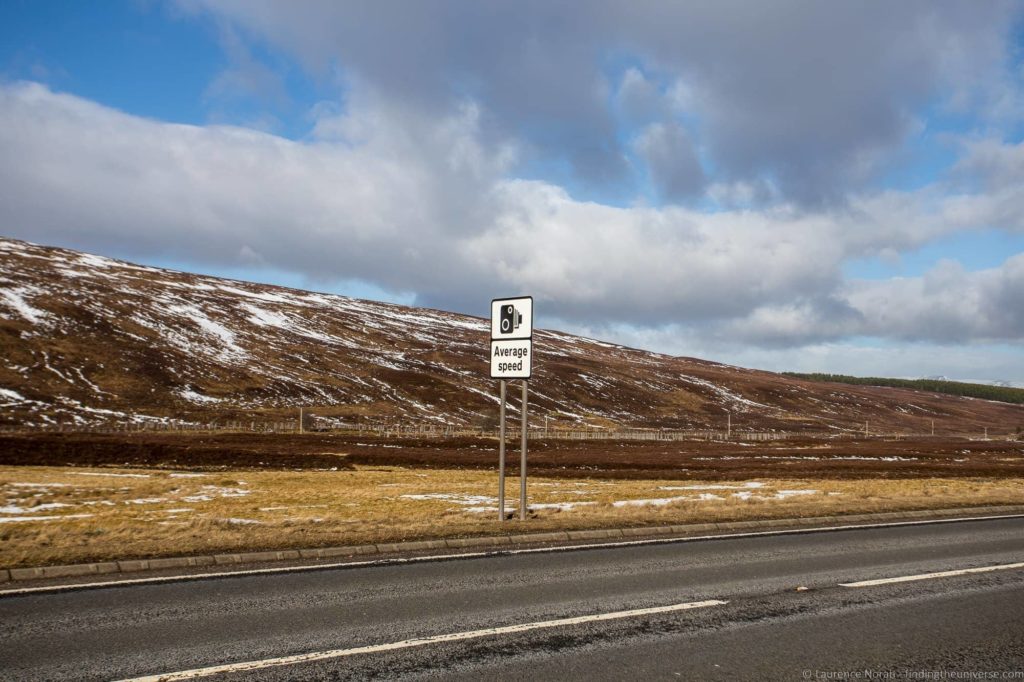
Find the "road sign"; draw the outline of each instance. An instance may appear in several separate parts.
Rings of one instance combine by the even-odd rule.
[[[531,378],[532,362],[532,341],[528,339],[518,340],[491,340],[491,378],[506,379],[527,379]]]
[[[522,379],[521,422],[520,507],[520,521],[527,518],[527,481],[526,477],[528,429],[527,422],[527,382],[532,372],[532,344],[533,300],[531,296],[513,298],[493,299],[491,305],[492,318],[491,323],[490,365],[492,378],[500,379],[500,410],[498,511],[500,520],[505,521],[504,489],[505,485],[506,383],[508,379]]]
[[[491,343],[490,356],[491,378],[502,379],[530,379],[532,367],[532,336],[533,298],[528,297],[493,299],[491,305]]]
[[[531,296],[525,297],[497,299],[492,300],[491,307],[492,316],[491,323],[491,340],[532,339],[533,309],[533,300]]]

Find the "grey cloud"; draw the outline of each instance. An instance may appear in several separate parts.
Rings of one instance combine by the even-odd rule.
[[[909,340],[935,340],[953,343],[976,341],[1010,341],[1024,338],[1024,253],[1010,257],[1001,267],[969,273],[954,261],[944,261],[920,278],[888,281],[851,283],[848,298],[866,317],[863,333],[882,337]]]
[[[671,108],[666,96],[662,95],[656,84],[647,79],[641,71],[635,68],[626,69],[616,95],[616,106],[620,114],[629,125],[638,126],[655,121],[661,121],[671,116]]]
[[[916,2],[840,4],[796,1],[779,3],[726,3],[674,6],[655,16],[658,3],[647,3],[632,16],[644,43],[662,66],[684,74],[694,91],[713,158],[732,179],[748,179],[763,173],[774,178],[785,196],[813,204],[834,202],[880,168],[884,153],[899,144],[912,126],[914,110],[946,88],[965,89],[1003,72],[1012,9],[1009,4],[961,2],[927,3]]]
[[[874,337],[892,340],[949,344],[1013,342],[1024,339],[1024,254],[1017,254],[996,268],[970,273],[954,261],[943,261],[920,277],[873,281],[854,281],[845,283],[829,296],[809,299],[796,298],[785,303],[765,305],[742,317],[719,324],[708,330],[709,336],[764,348],[795,347],[856,337]]]
[[[990,186],[1001,188],[1012,186],[1019,188],[1024,180],[1024,142],[1009,144],[993,139],[986,139],[967,144],[967,155],[957,165],[957,171],[967,171],[969,177],[983,176]]]
[[[429,3],[308,1],[298,5],[273,2],[204,3],[192,0],[181,4],[195,11],[204,6],[262,39],[284,46],[316,72],[324,75],[337,67],[349,83],[432,116],[445,116],[452,103],[468,97],[479,101],[488,113],[484,124],[495,126],[497,135],[518,134],[526,137],[540,150],[558,149],[581,178],[600,188],[624,179],[627,168],[614,137],[614,124],[606,106],[606,84],[595,66],[602,57],[601,32],[593,25],[601,16],[599,4],[591,16],[562,5],[533,0],[513,4],[462,2]]]
[[[609,58],[629,54],[666,78],[684,83],[701,126],[701,138],[725,182],[771,180],[784,198],[813,206],[841,203],[849,187],[871,180],[888,162],[887,152],[900,145],[914,125],[914,110],[945,92],[963,93],[992,86],[1004,70],[1009,28],[1020,7],[1007,2],[900,2],[824,3],[811,1],[674,3],[648,0],[626,3],[520,2],[511,5],[473,2],[417,3],[308,1],[299,5],[268,0],[181,0],[195,11],[204,8],[298,55],[313,68],[324,70],[335,64],[362,84],[423,111],[444,112],[454,98],[475,97],[499,130],[529,139],[541,154],[560,156],[574,165],[581,178],[607,184],[626,173],[602,78]],[[629,107],[641,106],[643,83],[628,83]]]
[[[696,152],[690,139],[686,132],[680,125],[655,123],[647,127],[635,142],[635,149],[646,161],[654,185],[662,198],[670,202],[677,202],[697,196],[702,192],[705,182],[705,176]]]
[[[834,293],[829,295],[795,297],[792,301],[779,305],[771,305],[760,307],[745,317],[723,323],[711,330],[715,338],[733,343],[741,343],[762,348],[785,348],[841,339],[861,334],[865,325],[865,314]]]
[[[943,208],[944,221],[961,229],[973,229],[985,227],[1024,232],[1024,147],[1024,143],[1007,143],[994,139],[970,140],[963,144],[963,155],[953,168],[943,187],[949,197]]]
[[[220,43],[231,63],[215,77],[208,87],[204,97],[209,100],[230,100],[253,97],[280,107],[288,104],[288,96],[281,75],[254,57],[246,45],[231,27],[223,26],[220,33]]]
[[[942,343],[878,344],[838,341],[807,341],[794,346],[768,346],[752,345],[745,339],[709,333],[705,330],[676,324],[653,328],[616,324],[584,324],[552,319],[551,327],[593,338],[612,340],[627,346],[652,350],[672,355],[705,358],[742,367],[755,367],[772,371],[826,372],[866,376],[893,376],[909,378],[942,375],[965,381],[991,380],[995,379],[1014,382],[1024,388],[1024,368],[1021,364],[1019,352],[1004,345],[979,343],[967,345]]]

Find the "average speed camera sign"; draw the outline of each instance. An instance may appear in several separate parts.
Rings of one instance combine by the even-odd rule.
[[[528,296],[524,297],[495,299],[491,303],[491,341],[490,356],[491,378],[504,379],[529,379],[532,371],[532,345],[533,299]]]
[[[491,301],[491,340],[526,339],[532,339],[533,309],[533,300],[531,296],[526,297],[495,299]]]

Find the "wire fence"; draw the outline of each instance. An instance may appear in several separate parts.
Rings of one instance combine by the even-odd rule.
[[[56,424],[37,426],[12,425],[0,426],[0,433],[83,433],[106,434],[129,433],[232,433],[298,434],[305,433],[351,435],[391,439],[499,438],[499,428],[392,422],[370,424],[346,423],[339,421],[307,416],[300,425],[300,419],[266,420],[219,420],[207,423],[180,421],[146,421],[98,424]],[[1024,434],[1017,430],[979,427],[974,431],[927,433],[886,429],[868,430],[861,428],[818,430],[672,429],[654,428],[566,428],[562,426],[552,428],[531,426],[528,431],[529,440],[614,441],[697,441],[760,442],[795,440],[832,440],[843,439],[910,440],[949,439],[1006,441],[1024,440]],[[511,441],[520,438],[519,424],[511,419],[505,436]]]

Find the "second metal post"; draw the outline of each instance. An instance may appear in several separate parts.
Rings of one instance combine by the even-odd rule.
[[[528,382],[524,379],[522,383],[521,420],[521,454],[520,477],[520,519],[525,520],[527,516],[527,465],[528,407],[527,388]]]

